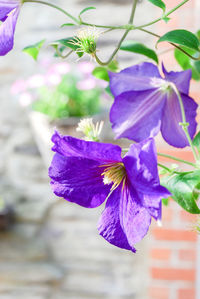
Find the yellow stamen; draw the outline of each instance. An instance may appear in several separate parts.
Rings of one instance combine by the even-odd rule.
[[[101,175],[104,176],[103,180],[104,184],[109,184],[113,183],[113,184],[110,191],[111,191],[109,195],[123,182],[122,188],[124,188],[125,184],[126,176],[126,171],[123,163],[119,162],[115,163],[112,163],[104,165],[101,165],[101,167],[106,167],[102,173]]]

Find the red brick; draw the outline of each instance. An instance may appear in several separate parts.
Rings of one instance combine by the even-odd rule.
[[[180,260],[189,261],[195,261],[196,259],[196,251],[191,249],[192,250],[189,250],[183,249],[179,251],[179,258]]]
[[[157,240],[177,241],[185,241],[194,242],[197,240],[197,236],[196,232],[183,230],[173,229],[168,229],[155,227],[152,231],[154,236]]]
[[[193,289],[179,289],[178,292],[178,299],[195,299],[195,289],[191,288]]]
[[[190,162],[194,162],[194,158],[192,152],[187,150],[182,150],[180,151],[172,149],[168,150],[165,149],[165,148],[161,148],[158,150],[164,154],[170,155],[176,157],[180,159],[186,160]],[[169,162],[178,163],[171,159],[159,156],[158,159],[159,161],[164,162]]]
[[[152,249],[150,253],[152,259],[163,260],[169,260],[169,259],[171,255],[171,250],[167,249]]]
[[[169,299],[169,288],[159,287],[153,287],[149,288],[149,297],[147,298],[152,299]]]
[[[172,220],[173,214],[173,210],[171,208],[167,207],[163,207],[162,214],[162,221],[169,222],[173,221]]]
[[[197,220],[197,215],[193,214],[191,214],[185,211],[186,210],[181,210],[180,212],[180,216],[181,220],[191,222],[196,222]]]
[[[195,269],[191,269],[173,268],[162,268],[152,267],[151,270],[151,275],[153,279],[168,280],[175,281],[173,280],[190,281],[194,281],[195,279]]]

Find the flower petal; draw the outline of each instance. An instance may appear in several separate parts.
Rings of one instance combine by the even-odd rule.
[[[162,135],[166,142],[175,147],[181,148],[185,147],[189,145],[188,141],[182,128],[179,124],[182,120],[181,112],[179,103],[177,95],[173,91],[168,98],[165,105],[164,110],[161,127],[161,131]],[[195,120],[196,115],[196,111],[198,106],[194,100],[185,94],[181,94],[182,99],[186,116],[186,120],[189,124],[188,131],[192,139],[196,131],[197,124]]]
[[[149,137],[155,136],[159,132],[161,123],[161,119],[166,98],[166,95],[161,92],[157,89],[154,90],[144,91],[133,92],[135,91],[126,92],[116,97],[114,103],[111,108],[110,115],[110,120],[112,124],[112,127],[116,135],[116,138],[120,138],[124,137],[133,140],[137,142],[141,141]]]
[[[83,157],[66,157],[62,155],[56,153],[52,161],[51,165],[49,169],[49,175],[51,179],[51,184],[54,192],[57,196],[62,197],[71,202],[74,202],[81,206],[89,208],[93,208],[99,206],[106,198],[109,192],[110,187],[108,185],[104,186],[102,175],[101,177],[102,170],[98,161],[91,160]]]
[[[133,189],[125,187],[122,193],[121,199],[120,202],[120,222],[123,229],[130,245],[130,246],[134,246],[134,244],[140,241],[146,234],[149,228],[151,221],[151,217],[147,209],[142,206],[141,207],[140,200],[137,196],[137,194]]]
[[[127,154],[123,157],[123,162],[125,166],[128,179],[129,182],[135,190],[137,190],[138,194],[141,194],[141,198],[144,206],[148,208],[151,207],[158,208],[161,198],[171,196],[170,192],[165,188],[160,185],[159,176],[158,174],[156,149],[154,139],[151,138],[137,144],[132,144]]]
[[[143,202],[144,207],[145,207],[144,203],[150,201],[146,198],[149,197],[149,198],[151,202],[152,203],[156,203],[154,202],[158,203],[158,206],[156,207],[151,206],[147,207],[146,208],[151,216],[157,221],[157,220],[161,220],[162,216],[162,198],[164,198],[163,196],[161,197],[160,198],[155,195],[155,196],[146,196],[145,194]]]
[[[20,2],[18,1],[13,1],[15,0],[10,1],[6,0],[0,0],[0,20],[3,20],[11,11],[19,6]]]
[[[119,162],[122,160],[121,155],[121,149],[119,146],[111,144],[101,143],[90,141],[86,141],[69,136],[63,136],[56,131],[55,132],[52,137],[52,143],[53,141],[54,145],[52,148],[52,150],[65,156],[82,157],[90,159],[97,161],[102,161],[104,164],[114,162]]]
[[[112,93],[115,97],[124,92],[131,91],[148,90],[154,88],[152,80],[152,78],[161,78],[158,69],[154,64],[145,62],[140,64],[139,64],[125,69],[118,73],[113,73],[109,72],[110,82],[110,88]]]
[[[192,71],[191,70],[187,70],[178,72],[172,72],[174,71],[169,72],[168,73],[162,64],[162,66],[164,75],[167,80],[173,82],[176,86],[178,90],[182,93],[184,93],[188,95],[189,91],[189,86],[192,75]]]
[[[13,47],[14,39],[14,35],[16,23],[19,14],[20,8],[18,7],[12,12],[11,12],[4,22],[0,25],[0,56],[2,56],[8,53]]]
[[[156,151],[155,142],[153,138],[149,138],[149,139],[143,141],[137,144],[132,144],[127,154],[123,157],[123,162],[125,166],[127,174],[128,177],[130,182],[133,181],[135,187],[135,183],[139,183],[144,186],[148,185],[157,186],[159,183],[159,179],[157,167],[157,158]]]
[[[110,196],[108,200],[107,201],[105,208],[99,220],[98,224],[98,228],[100,235],[104,238],[110,243],[118,247],[136,252],[135,248],[134,247],[129,245],[127,238],[121,226],[119,216],[119,206],[121,194],[121,192],[120,188],[117,188]]]

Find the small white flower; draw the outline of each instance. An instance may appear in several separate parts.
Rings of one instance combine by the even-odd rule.
[[[91,118],[81,119],[76,130],[84,133],[85,137],[86,140],[91,141],[99,141],[99,137],[103,127],[104,122],[102,121],[96,123],[96,126],[93,122],[93,119]]]

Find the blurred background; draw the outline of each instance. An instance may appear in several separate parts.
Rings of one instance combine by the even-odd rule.
[[[98,235],[96,224],[103,208],[88,210],[54,197],[50,188],[47,168],[51,158],[50,139],[54,127],[67,134],[75,134],[75,127],[77,123],[75,101],[63,116],[68,116],[68,121],[53,121],[56,111],[59,115],[62,104],[63,93],[69,97],[69,91],[77,92],[73,86],[78,86],[79,94],[78,101],[82,101],[82,97],[89,100],[82,106],[87,107],[90,114],[97,113],[96,119],[105,118],[105,126],[103,137],[105,141],[112,142],[112,136],[104,109],[98,106],[96,99],[95,107],[91,106],[90,98],[95,97],[107,110],[112,102],[108,94],[103,92],[104,85],[100,81],[92,79],[91,72],[94,66],[89,57],[83,58],[78,62],[75,53],[65,61],[53,57],[55,51],[49,46],[42,49],[37,62],[20,50],[43,39],[49,42],[74,35],[74,27],[59,27],[69,21],[59,12],[43,5],[25,3],[21,11],[16,29],[14,50],[4,57],[0,57],[0,268],[0,299],[7,299],[154,299],[200,299],[200,241],[193,228],[197,218],[183,211],[174,203],[170,202],[169,206],[163,208],[163,225],[160,229],[154,222],[151,231],[137,247],[138,253],[134,254],[111,246]],[[116,25],[126,22],[129,17],[131,0],[109,0],[103,1],[70,0],[52,2],[68,10],[71,14],[76,15],[86,6],[94,6],[98,9],[89,12],[82,18],[91,23]],[[160,22],[150,28],[160,35],[175,28],[187,29],[194,32],[199,29],[200,4],[198,0],[191,0],[171,16],[172,20],[167,24]],[[139,25],[160,17],[160,10],[147,1],[143,0],[138,3],[134,24]],[[100,37],[98,45],[99,55],[103,61],[107,59],[123,33],[116,30]],[[168,69],[180,70],[168,45],[164,43],[158,47],[158,53],[165,53],[159,59],[164,62]],[[122,50],[117,57],[121,68],[143,61],[143,56],[124,53]],[[59,109],[51,106],[51,120],[36,111],[46,111],[45,101],[50,97],[48,92],[52,89],[60,104]],[[139,32],[131,32],[128,37],[153,48],[155,44],[155,39]],[[200,92],[199,83],[192,82],[191,94],[198,103]],[[174,153],[174,149],[161,142],[158,136],[158,149],[165,153]],[[36,89],[43,101],[32,112],[29,105],[34,102]],[[190,153],[186,149],[175,154],[182,158],[191,159]],[[169,10],[182,1],[166,0],[166,5]],[[70,79],[71,88],[62,90]],[[78,116],[84,116],[85,110],[80,110]],[[59,90],[54,88],[59,85]]]

